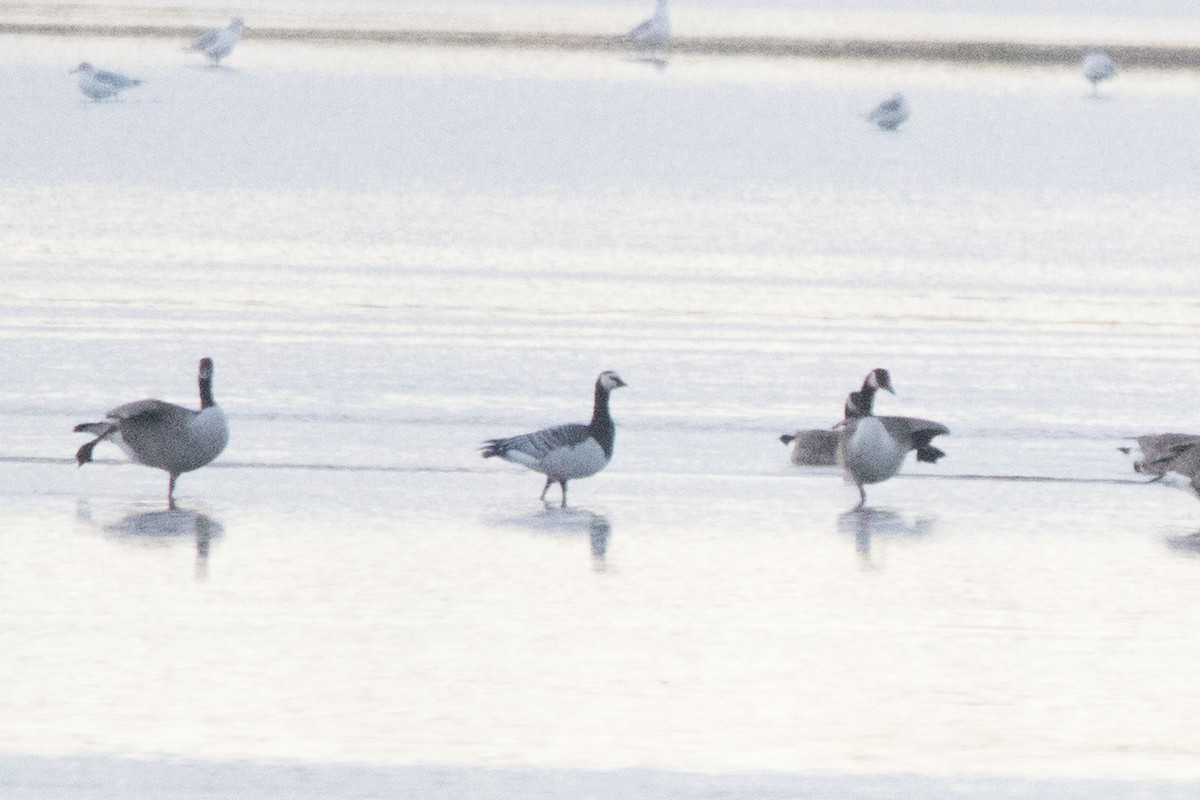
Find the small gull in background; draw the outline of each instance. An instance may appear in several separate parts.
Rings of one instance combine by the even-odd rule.
[[[645,50],[660,49],[666,47],[667,42],[671,40],[671,18],[667,16],[667,0],[656,0],[654,15],[620,38],[621,42],[632,48]]]
[[[82,93],[93,100],[100,100],[114,97],[124,90],[142,83],[140,79],[134,79],[118,73],[104,70],[98,70],[88,62],[82,62],[76,68],[72,70],[70,74],[79,74],[79,87]]]
[[[882,102],[866,115],[867,120],[876,124],[883,130],[894,130],[909,118],[910,110],[907,101],[901,93],[898,92]]]
[[[1093,49],[1086,54],[1082,62],[1082,71],[1084,76],[1092,85],[1092,95],[1096,96],[1098,92],[1098,84],[1102,81],[1112,79],[1116,74],[1116,65],[1112,58],[1102,49]]]
[[[194,39],[187,49],[193,51],[202,52],[216,65],[220,64],[221,60],[229,54],[240,40],[244,29],[244,24],[242,18],[233,18],[226,27],[207,30]]]

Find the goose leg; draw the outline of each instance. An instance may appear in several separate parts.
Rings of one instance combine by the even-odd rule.
[[[538,500],[545,501],[545,497],[546,493],[552,484],[554,479],[547,477],[546,483],[540,496]]]
[[[170,473],[169,477],[168,492],[168,508],[173,510],[175,507],[175,503],[173,495],[177,475],[174,473]]]
[[[866,498],[865,489],[862,484],[858,484],[858,489],[860,493],[860,503],[856,506],[855,510],[862,510],[865,506]]]
[[[567,482],[565,479],[560,481],[561,489],[562,491],[561,508],[567,508]]]

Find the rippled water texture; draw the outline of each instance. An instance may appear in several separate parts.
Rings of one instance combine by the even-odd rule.
[[[306,768],[367,795],[389,768],[423,789],[465,780],[460,796],[501,797],[514,782],[664,798],[752,790],[763,796],[1019,795],[1019,787],[1170,796],[1197,790],[1198,559],[1185,537],[1200,527],[1197,498],[1135,477],[1116,449],[1125,436],[1200,427],[1195,411],[1200,235],[1195,74],[1124,73],[1094,98],[1076,71],[677,58],[664,70],[604,55],[256,43],[218,70],[195,65],[170,42],[0,38],[0,96],[6,109],[0,160],[0,676],[0,786],[48,786],[73,773],[84,787],[118,780],[128,758],[187,765],[202,783],[209,764],[272,786]],[[897,387],[876,410],[943,421],[946,458],[869,489],[868,512],[835,470],[792,468],[778,434],[837,422],[844,396],[872,366],[889,367]],[[180,478],[176,513],[164,512],[166,477],[98,448],[99,464],[75,468],[73,425],[140,396],[194,404],[196,360],[216,360],[215,394],[231,418],[232,441],[217,464]],[[617,454],[605,473],[572,484],[570,510],[541,508],[539,475],[477,456],[479,440],[588,417],[595,374],[613,368],[630,384],[613,396]],[[84,103],[66,70],[83,58],[147,80],[118,102]],[[908,95],[913,118],[894,135],[869,128],[860,115],[897,87]]]

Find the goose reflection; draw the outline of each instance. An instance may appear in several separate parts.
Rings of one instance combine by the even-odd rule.
[[[910,524],[900,513],[886,509],[865,507],[843,513],[838,519],[838,531],[855,535],[856,553],[868,564],[873,564],[871,557],[872,540],[878,537],[907,539],[925,536],[931,531],[936,521],[935,517],[928,516],[918,517]]]
[[[1172,536],[1167,536],[1165,540],[1168,547],[1175,551],[1196,556],[1200,556],[1200,531],[1186,535]]]
[[[116,539],[131,542],[167,543],[186,540],[194,540],[196,551],[196,577],[201,579],[207,577],[207,564],[212,541],[224,534],[224,529],[220,522],[201,512],[181,507],[130,513],[113,523],[98,523],[93,519],[90,507],[86,500],[77,504],[77,519],[98,529],[105,534]]]
[[[546,535],[572,537],[587,533],[594,568],[598,570],[606,569],[606,559],[612,528],[609,519],[604,515],[580,508],[559,508],[548,505],[545,509],[529,515],[494,519],[491,523],[499,526],[520,528]]]

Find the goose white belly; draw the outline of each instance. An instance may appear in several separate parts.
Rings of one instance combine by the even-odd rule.
[[[858,420],[838,451],[839,461],[851,476],[860,483],[869,484],[881,482],[895,475],[904,461],[908,448],[898,443],[878,417],[865,417]]]
[[[591,437],[578,444],[554,449],[541,458],[531,463],[520,462],[556,480],[583,478],[595,474],[606,466],[609,459],[598,441]]]

